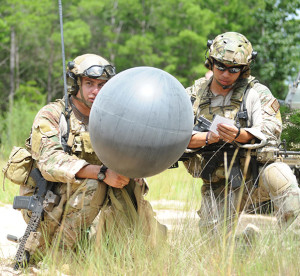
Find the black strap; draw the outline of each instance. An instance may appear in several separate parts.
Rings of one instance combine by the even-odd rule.
[[[247,124],[248,116],[245,100],[245,96],[248,90],[251,88],[252,84],[251,83],[253,82],[250,82],[246,87],[244,91],[242,100],[239,111],[237,112],[235,120],[236,121],[236,125],[239,129],[241,127],[240,120],[244,120],[246,124],[246,127],[248,127],[248,122]]]

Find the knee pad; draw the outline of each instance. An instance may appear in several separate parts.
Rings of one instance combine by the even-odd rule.
[[[288,165],[282,162],[276,162],[269,165],[264,169],[263,176],[263,184],[268,191],[269,191],[272,196],[276,196],[283,193],[285,191],[290,187],[293,186],[297,187],[298,186],[296,178],[291,169]]]

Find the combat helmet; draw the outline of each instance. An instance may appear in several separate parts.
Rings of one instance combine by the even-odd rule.
[[[214,59],[224,64],[231,65],[237,65],[243,66],[241,73],[240,78],[246,78],[250,76],[250,63],[257,57],[257,52],[254,51],[250,42],[245,36],[239,33],[235,32],[227,32],[217,36],[214,40],[208,40],[207,45],[209,52],[209,56],[206,58],[205,65],[208,69],[212,70],[212,67]]]
[[[75,58],[73,61],[68,62],[66,75],[67,77],[68,93],[75,96],[80,88],[80,77],[87,77],[91,78],[96,79],[108,80],[116,74],[115,67],[110,64],[107,60],[102,57],[98,55],[92,54],[85,54]]]

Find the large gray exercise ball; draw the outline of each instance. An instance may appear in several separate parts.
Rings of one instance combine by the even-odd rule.
[[[162,172],[176,162],[183,153],[191,138],[193,126],[193,113],[190,99],[181,83],[174,77],[165,71],[151,67],[136,67],[121,72],[107,82],[96,97],[91,109],[89,124],[89,128],[92,146],[99,159],[109,168],[120,174],[132,178],[148,177]]]

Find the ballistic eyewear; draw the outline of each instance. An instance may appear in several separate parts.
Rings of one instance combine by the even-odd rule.
[[[219,71],[224,71],[228,70],[228,72],[233,74],[237,73],[241,71],[243,67],[242,66],[236,67],[227,67],[223,64],[215,60],[214,59],[214,64]]]
[[[85,70],[82,75],[91,78],[96,79],[102,77],[100,76],[105,76],[109,78],[113,77],[116,74],[115,67],[114,67],[110,65],[101,66],[99,65],[94,65]]]

